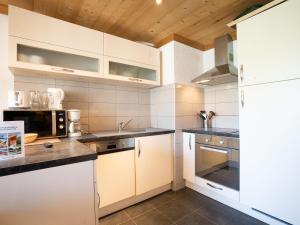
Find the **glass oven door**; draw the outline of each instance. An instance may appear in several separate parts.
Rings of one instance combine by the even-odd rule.
[[[203,145],[197,143],[196,146],[195,156],[196,176],[201,177],[205,179],[225,186],[239,191],[239,151],[234,149],[217,148],[215,147]]]

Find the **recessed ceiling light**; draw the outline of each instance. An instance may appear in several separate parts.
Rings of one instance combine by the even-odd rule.
[[[156,0],[156,4],[159,5],[161,4],[162,0]]]

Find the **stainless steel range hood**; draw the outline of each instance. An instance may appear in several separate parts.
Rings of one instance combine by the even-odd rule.
[[[193,83],[197,83],[205,85],[215,85],[229,83],[233,82],[237,82],[238,78],[238,72],[237,68],[233,65],[233,45],[231,35],[227,34],[215,39],[214,43],[215,49],[215,67],[202,74],[191,81]]]

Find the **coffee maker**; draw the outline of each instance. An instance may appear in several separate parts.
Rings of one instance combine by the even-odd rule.
[[[67,110],[68,129],[68,136],[71,137],[76,137],[81,136],[81,132],[80,117],[80,110],[76,109],[70,109],[72,110]]]

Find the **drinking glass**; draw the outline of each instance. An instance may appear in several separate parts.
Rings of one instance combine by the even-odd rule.
[[[29,94],[30,97],[29,100],[30,107],[33,109],[39,109],[41,107],[41,103],[40,92],[38,91],[30,91]]]
[[[41,101],[41,105],[43,109],[48,109],[49,100],[48,96],[48,92],[44,92],[46,91],[42,92]]]

